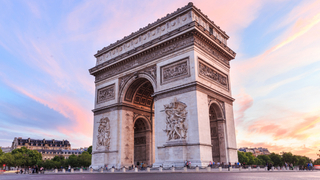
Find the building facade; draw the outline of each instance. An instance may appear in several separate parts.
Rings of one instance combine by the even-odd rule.
[[[119,167],[124,166],[130,166],[138,162],[159,167],[184,166],[184,162],[188,160],[195,166],[206,166],[211,161],[229,163],[238,162],[233,111],[233,99],[231,93],[230,74],[230,60],[234,59],[236,54],[227,45],[228,35],[191,3],[147,26],[100,50],[95,55],[97,65],[89,70],[90,74],[95,76],[95,106],[93,110],[94,116],[92,168],[96,169],[106,165]]]
[[[43,139],[43,140],[32,139],[28,138],[29,139],[22,139],[20,136],[19,138],[15,137],[12,143],[12,149],[16,149],[18,148],[25,147],[32,150],[69,150],[71,149],[71,145],[68,140],[61,140],[63,141],[53,139],[51,140],[47,140]]]
[[[3,153],[8,153],[12,151],[12,149],[9,145],[9,147],[0,147],[0,149],[1,149]]]
[[[238,149],[240,150],[238,151],[246,152],[250,152],[255,156],[257,157],[259,155],[267,155],[271,154],[267,148],[257,147],[259,148],[253,148],[243,147]]]
[[[53,140],[48,140],[42,139],[44,140],[33,139],[27,138],[29,139],[24,139],[20,137],[19,138],[15,137],[12,143],[12,145],[11,149],[13,150],[18,148],[25,147],[28,149],[32,150],[36,150],[40,153],[42,154],[42,159],[45,160],[53,159],[56,156],[63,156],[66,160],[71,155],[78,155],[82,154],[82,152],[87,150],[87,148],[73,149],[71,149],[71,145],[69,141],[67,140],[59,140],[51,139]]]

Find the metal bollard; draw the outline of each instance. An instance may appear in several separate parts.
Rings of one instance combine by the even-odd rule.
[[[58,169],[54,169],[56,170],[53,172],[58,173]]]
[[[199,167],[197,165],[195,169],[198,173],[199,170]]]
[[[138,172],[138,168],[136,166],[135,168],[135,172]]]
[[[147,168],[147,172],[150,172],[150,168],[148,166]]]
[[[81,167],[80,169],[80,173],[83,173],[83,169]]]
[[[111,170],[112,174],[114,172],[114,168],[111,168],[110,172]]]
[[[175,167],[173,165],[171,169],[173,173],[175,171]]]
[[[207,167],[207,171],[210,172],[211,172],[211,167]]]
[[[162,170],[162,167],[159,167],[159,171],[162,172],[163,168]]]
[[[74,173],[74,169],[72,167],[71,169],[71,173]]]
[[[122,169],[122,172],[126,172],[126,168],[124,166]]]
[[[219,167],[219,171],[222,171],[222,167]]]
[[[187,172],[187,167],[184,167],[184,171]]]
[[[65,173],[67,171],[64,169],[62,169],[62,172]]]

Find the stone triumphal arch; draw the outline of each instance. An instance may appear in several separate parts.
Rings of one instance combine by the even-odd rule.
[[[96,90],[95,97],[93,143],[92,167],[96,169],[106,165],[115,167],[130,166],[138,162],[157,167],[182,166],[186,160],[191,161],[194,166],[205,166],[211,161],[229,163],[238,162],[236,144],[233,111],[233,100],[231,93],[229,76],[230,68],[229,61],[235,58],[235,53],[227,45],[228,35],[191,3],[185,6],[147,26],[100,50],[95,55],[97,61],[95,66],[88,71],[95,77],[95,84]]]

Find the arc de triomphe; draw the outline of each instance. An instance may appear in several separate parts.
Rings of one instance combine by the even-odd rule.
[[[231,95],[230,81],[229,77],[230,67],[229,61],[235,58],[235,53],[227,45],[227,40],[229,36],[204,14],[191,3],[185,6],[147,26],[100,50],[95,55],[97,65],[89,70],[90,74],[95,76],[95,97],[92,166],[95,169],[108,165],[117,167],[128,166],[141,162],[158,167],[184,166],[186,160],[191,161],[192,165],[205,166],[211,161],[229,163],[238,162],[236,143],[233,109],[233,99]]]

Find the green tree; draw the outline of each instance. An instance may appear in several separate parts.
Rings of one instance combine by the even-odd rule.
[[[12,154],[10,153],[5,153],[1,156],[2,160],[2,164],[3,162],[2,166],[4,164],[10,168],[10,167],[15,165],[15,161],[14,163],[15,160]]]
[[[282,156],[283,160],[283,162],[287,162],[288,164],[293,163],[294,163],[293,154],[290,152],[284,152]]]
[[[0,157],[4,154],[1,148],[0,149]]]
[[[271,153],[269,156],[271,160],[272,161],[274,166],[283,166],[283,162],[281,156],[279,154]]]
[[[72,167],[78,167],[79,166],[78,157],[76,155],[72,154],[72,156],[71,154],[67,160],[68,165],[70,165]]]
[[[92,154],[92,146],[89,146],[88,150],[86,151],[90,154]]]
[[[42,159],[42,155],[38,151],[34,150],[27,149],[26,147],[22,147],[18,149],[15,149],[10,153],[14,156],[15,160],[15,165],[18,166],[33,166],[39,163]]]
[[[320,158],[316,159],[318,160],[315,160],[313,164],[316,165],[320,165]]]
[[[244,164],[248,164],[249,160],[250,159],[246,156],[246,152],[238,151],[238,160],[241,164],[246,163]]]
[[[90,153],[85,151],[80,155],[78,157],[78,162],[79,164],[77,165],[81,166],[88,167],[91,165],[91,160],[92,156],[93,155],[89,154]]]
[[[262,165],[267,165],[265,164],[270,163],[274,164],[274,163],[269,156],[270,155],[259,155],[256,157],[262,161]]]

